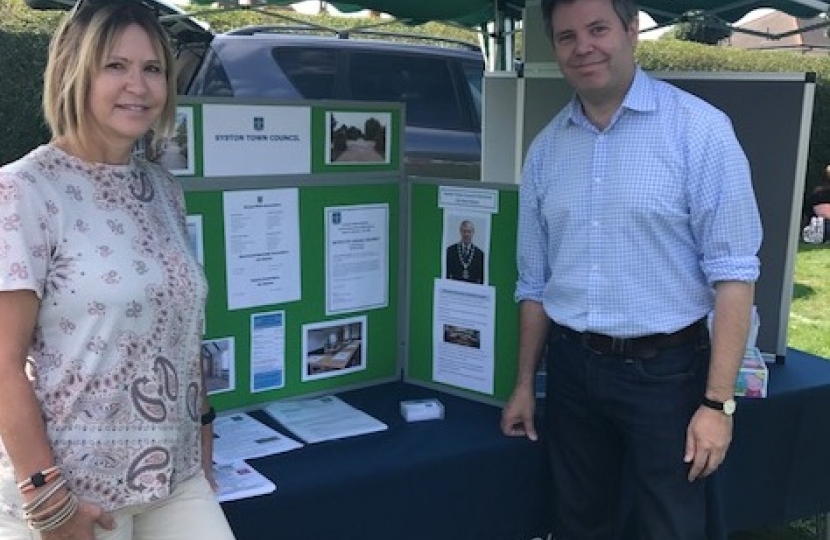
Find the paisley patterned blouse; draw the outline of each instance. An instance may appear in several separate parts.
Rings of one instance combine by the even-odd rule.
[[[56,459],[73,490],[80,498],[98,503],[110,510],[164,498],[200,468],[200,346],[207,286],[186,234],[183,195],[178,182],[160,167],[137,158],[122,166],[86,163],[51,145],[45,145],[0,170],[0,290],[34,290],[41,302],[36,328],[29,351],[35,387]],[[0,440],[0,511],[22,516],[11,463]]]

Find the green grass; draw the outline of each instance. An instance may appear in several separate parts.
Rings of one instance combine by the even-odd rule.
[[[826,245],[817,246],[801,244],[796,259],[793,295],[788,328],[788,346],[830,359],[830,278],[830,246]]]

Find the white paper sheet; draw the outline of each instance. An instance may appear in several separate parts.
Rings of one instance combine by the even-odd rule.
[[[387,425],[364,412],[351,406],[335,396],[322,396],[324,397],[280,401],[269,404],[263,409],[289,431],[307,443],[314,443],[334,439],[338,439],[385,430]]]
[[[214,433],[213,459],[215,463],[225,465],[241,460],[255,458],[289,451],[304,446],[297,441],[280,433],[245,413],[235,413],[228,415],[220,415],[215,419],[213,427]]]
[[[285,311],[280,311],[266,313],[251,314],[251,393],[285,387]]]
[[[285,174],[307,174],[311,172],[311,107],[227,104],[204,104],[202,108],[204,172],[204,177],[229,176],[245,176]]]
[[[436,279],[434,287],[433,368],[433,379],[438,382],[491,395],[494,391],[494,336],[495,314],[495,289],[490,286],[472,284],[460,281]]]
[[[227,191],[223,193],[224,225],[226,254],[227,294],[228,309],[233,310],[282,303],[299,300],[301,295],[298,189],[285,189]]]
[[[387,204],[325,208],[326,250],[326,315],[386,307],[388,303],[388,277],[389,255],[388,231],[389,209]]]
[[[213,473],[219,487],[216,497],[219,502],[223,502],[242,499],[274,492],[276,488],[275,484],[244,461],[238,461],[224,465],[214,465]]]

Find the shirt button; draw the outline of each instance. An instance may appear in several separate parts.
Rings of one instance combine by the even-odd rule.
[[[591,225],[596,228],[597,227],[599,226],[599,222],[596,220],[595,220],[591,222]]]
[[[593,272],[597,272],[599,269],[599,265],[597,264],[592,264],[591,267],[591,271]]]

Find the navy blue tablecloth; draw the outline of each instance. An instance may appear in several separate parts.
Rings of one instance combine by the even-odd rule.
[[[769,365],[769,396],[764,399],[739,399],[733,442],[722,471],[722,487],[727,528],[731,531],[767,526],[780,526],[795,520],[830,511],[830,364],[827,360],[789,348],[783,364]]]
[[[308,540],[317,539],[362,540],[384,539],[405,540],[528,540],[547,535],[547,468],[541,444],[503,436],[499,430],[500,408],[406,383],[390,383],[337,394],[345,401],[389,425],[387,431],[309,445],[290,452],[248,461],[276,484],[276,491],[270,495],[222,504],[238,540]],[[445,407],[445,420],[405,423],[399,412],[400,400],[437,397]],[[260,410],[252,415],[263,422],[279,427]]]
[[[386,423],[389,430],[352,438],[315,444],[287,453],[249,461],[278,486],[274,494],[222,504],[238,540],[378,539],[415,540],[528,540],[548,537],[548,474],[543,443],[504,437],[498,429],[500,410],[496,407],[402,382],[392,383],[341,393],[340,398]],[[781,525],[830,510],[830,361],[790,349],[783,365],[770,365],[769,396],[765,399],[740,399],[733,442],[720,479],[725,524],[729,531]],[[398,412],[401,399],[440,398],[446,410],[445,420],[406,424]],[[278,427],[265,413],[254,412],[256,418]]]

